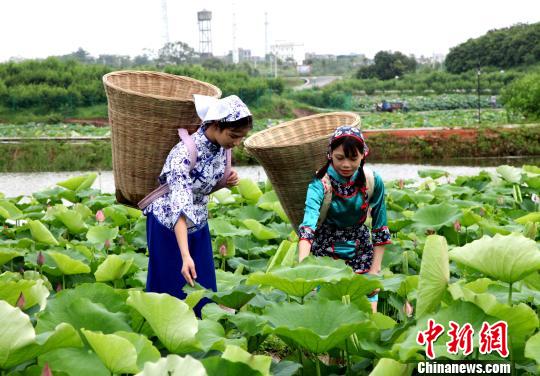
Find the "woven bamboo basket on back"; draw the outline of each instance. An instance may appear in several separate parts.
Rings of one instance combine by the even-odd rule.
[[[171,149],[178,141],[177,128],[186,128],[192,134],[198,127],[200,122],[195,109],[192,94],[199,94],[211,96],[218,98],[221,96],[221,90],[213,85],[186,77],[158,72],[138,71],[118,71],[104,75],[103,81],[108,101],[108,110],[111,132],[114,176],[117,202],[133,206],[159,185],[158,178],[166,158]]]
[[[334,112],[299,118],[259,132],[246,139],[244,144],[249,153],[255,157],[265,170],[289,219],[295,231],[303,219],[305,200],[308,185],[313,178],[316,171],[323,166],[326,161],[326,155],[329,140],[336,128],[343,125],[360,126],[360,116],[350,112]]]

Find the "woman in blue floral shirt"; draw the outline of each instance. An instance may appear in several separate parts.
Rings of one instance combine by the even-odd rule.
[[[153,201],[144,211],[147,216],[147,239],[149,251],[149,264],[146,290],[150,292],[167,293],[182,299],[187,295],[182,290],[186,283],[193,285],[195,280],[206,288],[216,291],[216,280],[211,241],[207,220],[208,216],[207,205],[211,191],[224,176],[226,164],[226,150],[238,145],[252,127],[252,116],[246,105],[236,96],[230,96],[219,100],[211,97],[195,95],[195,106],[202,123],[201,127],[191,136],[197,152],[197,157],[192,170],[189,148],[181,141],[171,149],[161,172],[160,180],[169,184],[169,192]],[[228,187],[238,184],[238,175],[233,169],[226,182]],[[200,318],[200,310],[207,300],[195,307],[195,311]]]
[[[379,274],[384,251],[384,245],[391,243],[386,221],[386,210],[384,198],[384,184],[379,175],[364,168],[364,162],[369,150],[359,129],[349,126],[343,126],[336,129],[330,141],[328,151],[328,160],[325,166],[319,170],[308,188],[303,222],[299,227],[300,240],[299,245],[299,256],[300,262],[312,252],[316,256],[327,256],[343,259],[357,273]],[[325,198],[325,191],[332,195],[324,220],[318,225],[322,205]],[[373,311],[377,310],[378,291],[374,291],[369,297]],[[371,213],[371,234],[365,223],[369,213]],[[372,184],[369,189],[367,183]]]

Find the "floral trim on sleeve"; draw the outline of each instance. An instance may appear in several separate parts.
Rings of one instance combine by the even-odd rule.
[[[301,226],[299,229],[299,239],[302,240],[306,240],[312,243],[314,238],[314,230],[309,227],[305,226]]]
[[[391,234],[387,226],[386,226],[381,227],[376,229],[372,229],[372,235],[371,233],[373,247],[374,246],[378,246],[392,243],[390,239],[391,239]]]

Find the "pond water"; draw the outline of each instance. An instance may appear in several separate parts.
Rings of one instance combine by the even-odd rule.
[[[496,166],[507,164],[520,167],[524,164],[540,165],[540,158],[510,158],[498,159],[478,159],[470,160],[462,159],[455,161],[431,161],[427,164],[367,163],[366,165],[380,174],[383,180],[404,179],[419,179],[417,170],[428,169],[441,169],[446,171],[453,177],[464,175],[469,176],[478,174],[482,170],[495,172]],[[7,198],[20,195],[28,195],[53,186],[58,182],[86,173],[79,171],[68,171],[70,172],[0,173],[0,192],[4,193]],[[114,179],[112,171],[96,171],[98,175],[93,187],[107,193],[114,193]],[[241,178],[250,178],[256,181],[266,181],[266,175],[264,169],[259,166],[237,166],[236,168]],[[474,167],[469,165],[471,161],[475,163]],[[452,165],[459,162],[463,165]]]

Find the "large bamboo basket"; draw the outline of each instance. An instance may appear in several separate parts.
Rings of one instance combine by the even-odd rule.
[[[210,95],[219,99],[222,90],[213,85],[186,77],[158,72],[140,71],[118,71],[104,75],[103,81],[108,101],[108,111],[111,130],[113,166],[117,202],[133,206],[159,185],[157,180],[170,149],[178,142],[177,128],[186,128],[191,134],[201,124],[195,109],[192,94]]]
[[[325,164],[328,144],[330,138],[337,127],[345,125],[360,126],[360,116],[350,112],[335,112],[309,116],[296,119],[259,132],[246,139],[244,144],[249,153],[255,157],[265,170],[268,177],[273,186],[282,205],[295,230],[303,220],[305,201],[308,183],[313,179],[315,172]]]

